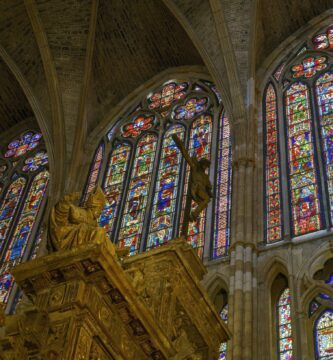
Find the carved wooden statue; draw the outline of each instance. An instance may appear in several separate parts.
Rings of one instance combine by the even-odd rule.
[[[209,178],[208,174],[206,172],[210,165],[210,160],[203,158],[199,160],[194,156],[192,158],[187,151],[185,147],[183,142],[174,134],[172,137],[190,167],[189,187],[187,195],[185,210],[184,215],[184,221],[183,226],[182,235],[187,236],[188,222],[193,222],[197,220],[200,213],[207,207],[210,200],[213,196],[212,191],[212,185]],[[192,199],[197,205],[197,207],[191,211],[191,207]]]
[[[90,194],[85,207],[81,207],[74,205],[74,201],[80,199],[80,193],[73,193],[65,195],[53,208],[50,215],[49,233],[49,237],[53,246],[58,250],[63,249],[71,249],[89,243],[101,243],[106,240],[107,236],[104,228],[99,227],[97,221],[105,205],[106,201],[105,196],[100,187],[96,187],[96,189]]]

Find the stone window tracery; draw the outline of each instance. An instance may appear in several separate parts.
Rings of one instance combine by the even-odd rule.
[[[216,258],[226,255],[230,242],[231,172],[231,147],[229,121],[224,112],[217,89],[213,84],[205,81],[179,81],[171,80],[145,96],[141,103],[129,110],[123,118],[117,122],[102,142],[105,146],[105,151],[110,157],[104,173],[104,180],[96,170],[101,168],[97,154],[92,163],[83,199],[84,201],[91,190],[99,180],[109,202],[101,215],[100,224],[106,228],[110,238],[121,246],[129,246],[132,254],[162,245],[180,234],[188,179],[189,170],[170,135],[175,134],[183,140],[190,154],[210,159],[212,164],[209,170],[210,179],[218,179],[214,184],[215,199],[205,212],[201,214],[197,222],[190,224],[188,241],[197,249],[199,257],[203,257],[204,249],[209,257]],[[215,240],[205,248],[205,241],[208,237]]]
[[[42,135],[39,131],[29,130],[20,135],[18,138],[12,140],[3,150],[4,157],[0,155],[0,174],[2,191],[0,191],[0,303],[6,303],[14,301],[15,295],[13,291],[13,279],[9,272],[12,267],[28,259],[34,250],[35,245],[34,241],[38,228],[40,219],[45,203],[45,196],[49,180],[48,163],[48,159]]]
[[[320,34],[309,41],[296,55],[292,53],[282,61],[270,78],[264,92],[263,105],[263,127],[264,149],[265,179],[264,183],[265,195],[264,211],[265,221],[265,239],[267,243],[285,240],[327,228],[332,227],[333,211],[333,80],[332,70],[333,58],[329,40],[331,26],[326,35]],[[283,183],[282,178],[288,181]]]

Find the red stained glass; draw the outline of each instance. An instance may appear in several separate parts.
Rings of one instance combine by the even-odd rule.
[[[309,78],[315,75],[317,72],[322,70],[326,68],[327,66],[328,65],[324,63],[327,61],[327,58],[323,56],[319,56],[321,57],[309,57],[303,60],[304,61],[300,64],[294,65],[291,69],[294,74],[293,75],[294,78],[301,78],[299,77]]]
[[[280,161],[279,148],[277,134],[278,130],[277,117],[276,93],[271,83],[266,90],[265,105],[265,111],[264,134],[266,142],[265,167],[266,179],[266,236],[267,242],[271,242],[281,240],[282,230],[282,216],[280,196],[281,183],[280,182]]]
[[[152,116],[146,117],[141,115],[137,117],[131,123],[124,125],[122,129],[122,133],[124,137],[130,137],[134,138],[138,136],[143,132],[153,127],[154,117]]]
[[[333,112],[333,73],[328,72],[323,75],[319,77],[316,83],[316,90],[317,100],[319,111],[319,123],[321,131],[321,137],[324,159],[324,164],[326,172],[326,178],[328,182],[328,187],[330,208],[331,218],[333,221],[333,187],[329,185],[333,183]]]
[[[162,89],[162,91],[154,93],[148,97],[149,109],[163,109],[168,107],[174,102],[185,97],[187,88],[189,84],[185,83],[178,84],[174,82],[172,82],[165,85]]]
[[[231,165],[231,145],[229,119],[224,113],[220,121],[219,131],[218,164],[218,174],[216,194],[215,217],[214,235],[213,254],[213,258],[215,258],[226,255],[229,246],[230,240],[231,191],[232,168]]]
[[[292,207],[292,215],[293,231],[294,235],[301,235],[321,228],[320,207],[318,196],[318,191],[316,169],[313,144],[313,137],[310,123],[311,119],[309,107],[308,91],[307,86],[299,82],[292,85],[286,92],[286,99],[288,127],[288,152],[290,180],[290,187]],[[292,125],[298,124],[297,128]]]
[[[331,26],[323,33],[321,33],[315,36],[312,41],[313,41],[314,47],[319,50],[327,49],[329,48],[333,48],[333,26]]]
[[[89,194],[93,191],[97,184],[101,168],[104,155],[104,143],[100,144],[95,155],[93,162],[93,164],[91,168],[88,180],[83,201],[85,203],[88,198]]]

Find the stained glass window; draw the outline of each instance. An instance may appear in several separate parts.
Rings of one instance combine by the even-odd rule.
[[[327,310],[323,312],[316,322],[314,331],[315,335],[315,339],[316,359],[321,360],[327,360],[332,359],[333,353],[333,310]]]
[[[47,151],[40,151],[35,154],[34,157],[29,158],[24,161],[24,165],[25,164],[22,169],[25,172],[29,172],[27,171],[33,172],[41,169],[46,165],[48,164],[48,156],[46,152]]]
[[[118,214],[119,205],[123,191],[126,172],[127,172],[128,165],[131,152],[131,148],[129,144],[125,143],[116,145],[110,156],[106,177],[104,183],[103,189],[105,193],[107,200],[107,204],[101,215],[100,221],[100,225],[105,227],[110,237],[112,237],[112,232],[115,221]]]
[[[207,115],[203,115],[193,122],[190,133],[190,139],[189,152],[191,156],[196,156],[199,160],[203,158],[210,160],[211,142],[212,118]],[[204,242],[205,221],[206,219],[205,212],[202,212],[196,221],[189,224],[188,235],[188,240],[192,245],[193,247],[197,249],[199,257],[202,257]],[[189,173],[190,169],[187,164],[186,171],[183,206],[182,215],[181,220],[183,217],[186,201],[186,194],[188,190]],[[192,202],[192,211],[195,207],[194,201]]]
[[[221,117],[219,129],[218,156],[216,200],[215,209],[214,243],[213,246],[213,259],[225,255],[226,255],[230,240],[230,220],[231,198],[231,142],[229,122],[228,118],[224,112]]]
[[[318,34],[318,35],[313,38],[313,43],[316,49],[321,50],[329,48],[333,48],[333,26],[330,26],[325,33]]]
[[[96,187],[98,180],[102,164],[104,156],[104,145],[105,144],[101,143],[98,148],[95,155],[89,175],[83,200],[84,204],[88,198],[89,195],[93,190]]]
[[[16,180],[10,184],[4,197],[0,209],[0,252],[3,247],[6,240],[7,240],[9,231],[11,227],[13,221],[17,213],[17,209],[20,203],[22,194],[26,185],[26,179],[21,177]]]
[[[203,254],[205,236],[210,236],[216,242],[207,248],[212,252],[206,256],[217,257],[226,255],[230,242],[231,172],[231,147],[229,123],[227,116],[221,117],[222,109],[221,96],[215,85],[209,82],[196,79],[192,82],[168,81],[149,94],[144,94],[141,102],[127,111],[121,118],[115,121],[113,128],[108,131],[103,139],[106,149],[110,148],[109,159],[105,167],[104,180],[102,186],[107,198],[107,205],[98,221],[105,227],[111,239],[121,247],[129,245],[131,254],[157,247],[178,236],[181,231],[185,201],[189,177],[189,168],[172,139],[172,134],[176,134],[183,142],[190,155],[211,160],[209,172],[220,179],[212,184],[215,201],[206,212],[202,213],[196,223],[190,224],[188,241],[198,250],[198,254],[201,258]],[[219,132],[212,143],[212,129]],[[94,160],[89,177],[96,167]],[[213,119],[219,119],[219,123],[214,124]],[[93,185],[97,184],[96,176]]]
[[[187,89],[187,83],[183,83],[179,84],[172,82],[167,84],[163,87],[161,91],[153,93],[152,95],[148,96],[149,108],[150,109],[168,108],[173,102],[178,100],[184,98],[186,94],[185,90]]]
[[[328,65],[324,63],[327,61],[327,58],[323,56],[318,56],[320,57],[309,57],[303,60],[304,61],[300,64],[294,65],[291,70],[294,74],[293,75],[294,78],[301,78],[299,77],[309,78],[315,75],[317,72],[322,70],[326,68],[327,66]]]
[[[135,137],[139,136],[142,132],[151,128],[153,124],[154,117],[150,116],[146,117],[141,115],[136,118],[132,123],[126,124],[123,128],[123,136],[126,137]]]
[[[150,229],[147,246],[150,247],[154,247],[172,239],[175,209],[177,196],[181,158],[180,152],[171,137],[175,133],[182,141],[184,138],[184,128],[180,125],[176,125],[166,132],[163,143],[162,152],[157,180],[152,217],[150,224]]]
[[[145,209],[147,204],[149,187],[151,180],[152,170],[154,162],[157,142],[157,136],[150,134],[146,134],[138,143],[129,188],[119,236],[119,244],[121,247],[129,245],[131,253],[137,252],[139,248],[145,214]]]
[[[0,283],[5,283],[6,285],[2,290],[0,296],[0,302],[7,302],[13,283],[13,279],[9,272],[10,268],[18,264],[22,260],[34,226],[36,217],[40,209],[43,198],[47,187],[49,175],[47,171],[43,171],[36,175],[31,185],[22,211],[14,232],[7,247],[0,270]]]
[[[187,101],[186,101],[185,105],[178,106],[175,110],[175,118],[178,119],[190,120],[191,119],[195,116],[203,112],[207,107],[207,98],[203,98],[199,99],[195,98],[191,98]]]
[[[265,181],[266,205],[266,236],[267,242],[273,242],[281,239],[282,235],[282,223],[281,200],[280,163],[280,155],[278,139],[277,107],[276,98],[276,93],[271,83],[266,90],[265,107],[265,111],[264,134],[266,142],[265,161],[265,170],[266,177]]]
[[[219,353],[220,351],[219,358],[221,360],[221,359],[226,360],[227,358],[227,342],[222,342],[220,346]],[[227,325],[228,321],[228,304],[226,304],[222,309],[220,315],[221,318]]]
[[[320,305],[316,300],[312,300],[309,305],[309,316],[311,316],[317,311],[320,306]]]
[[[35,232],[39,224],[41,217],[43,200],[46,192],[48,180],[48,158],[47,154],[41,133],[37,131],[26,131],[19,137],[10,142],[5,153],[4,158],[0,159],[1,163],[0,170],[4,187],[0,199],[0,303],[8,303],[8,306],[15,306],[15,302],[8,299],[14,299],[16,295],[9,297],[13,288],[13,279],[9,272],[11,268],[19,263],[28,259],[27,249],[30,253],[34,251],[35,242],[33,241]]]
[[[291,300],[290,289],[286,288],[282,293],[278,301],[277,308],[278,330],[277,328],[278,336],[278,351],[280,360],[293,360],[293,341],[292,334],[291,311]]]
[[[323,154],[326,171],[326,175],[329,198],[331,217],[333,220],[333,74],[330,72],[328,72],[318,78],[316,85],[317,100],[319,111],[319,122],[321,133]]]
[[[21,136],[21,137],[12,141],[8,146],[8,148],[5,154],[6,159],[7,158],[14,158],[14,159],[19,157],[30,151],[38,146],[42,137],[42,134],[38,132],[29,131],[25,133]]]
[[[321,222],[320,205],[318,195],[318,187],[314,149],[313,137],[311,125],[311,117],[309,105],[309,94],[307,86],[299,81],[290,86],[286,93],[287,124],[289,172],[289,177],[292,209],[293,235],[300,235],[320,229],[322,225]]]

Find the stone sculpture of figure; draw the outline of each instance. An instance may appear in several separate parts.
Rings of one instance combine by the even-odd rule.
[[[97,187],[89,196],[85,207],[81,207],[74,205],[74,201],[80,199],[80,193],[73,193],[65,195],[51,210],[49,228],[49,237],[53,246],[58,250],[65,249],[71,249],[89,243],[101,243],[105,241],[107,237],[104,228],[99,227],[97,221],[106,203],[105,195],[100,187]]]
[[[206,172],[210,165],[210,160],[203,158],[199,160],[194,156],[192,158],[187,151],[185,147],[183,142],[174,134],[172,138],[181,152],[190,167],[189,190],[187,195],[189,203],[193,200],[198,206],[188,214],[186,214],[186,210],[184,216],[189,216],[189,221],[193,222],[197,220],[200,213],[207,207],[210,200],[213,196],[212,191],[212,185],[209,178],[208,174]],[[184,220],[185,223],[185,217]]]

